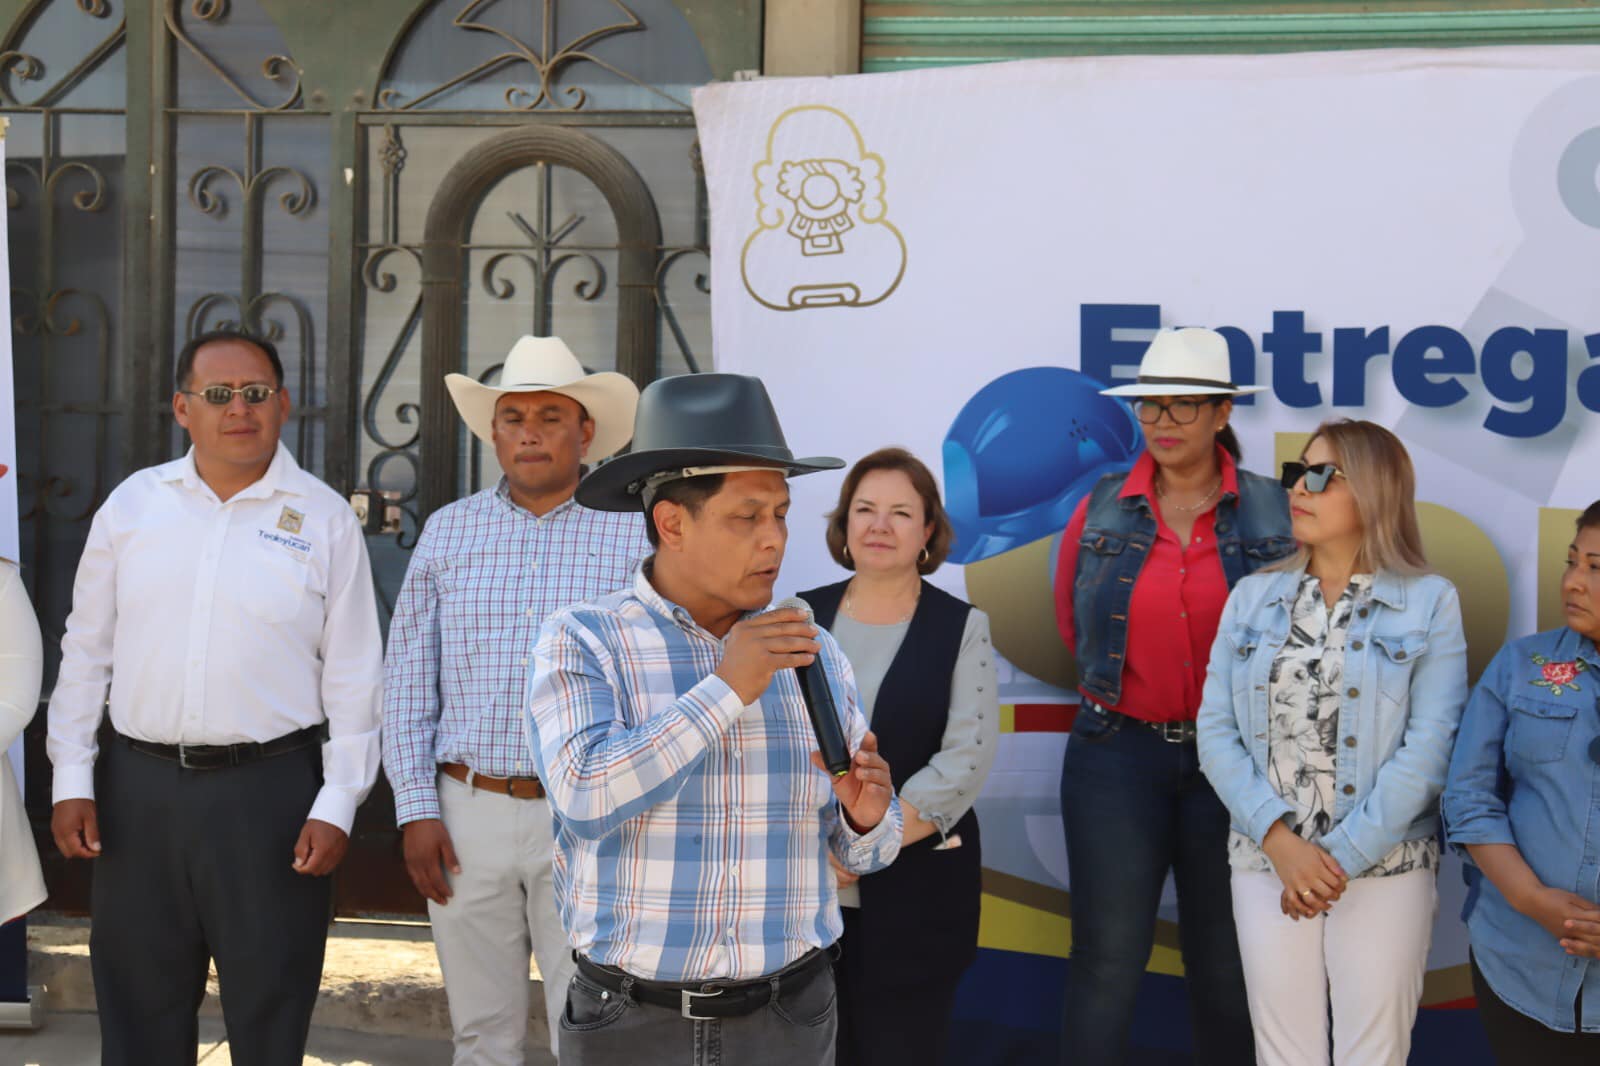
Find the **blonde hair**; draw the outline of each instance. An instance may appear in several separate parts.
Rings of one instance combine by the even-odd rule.
[[[1403,444],[1391,431],[1373,422],[1344,419],[1321,423],[1301,453],[1302,462],[1311,444],[1320,438],[1328,443],[1354,497],[1363,528],[1362,543],[1356,558],[1357,572],[1388,572],[1400,575],[1414,575],[1431,572],[1423,548],[1415,504],[1415,477],[1413,465]],[[1305,568],[1310,558],[1310,549],[1302,544],[1295,553],[1272,568],[1289,570]]]

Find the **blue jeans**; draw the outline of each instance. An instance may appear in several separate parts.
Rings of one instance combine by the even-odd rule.
[[[1125,1061],[1138,991],[1153,945],[1162,888],[1169,869],[1174,873],[1179,903],[1179,937],[1189,999],[1196,1063],[1247,1066],[1256,1058],[1232,910],[1227,845],[1230,818],[1200,770],[1195,745],[1171,743],[1133,719],[1086,705],[1077,717],[1065,754],[1061,791],[1069,864],[1073,942],[1063,1021],[1062,1062],[1065,1066],[1117,1066]]]

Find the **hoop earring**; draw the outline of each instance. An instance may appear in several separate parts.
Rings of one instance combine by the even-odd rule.
[[[919,565],[927,565],[931,557],[928,549],[925,545],[920,554],[919,561]]]
[[[851,554],[847,543],[842,546],[842,553],[844,558],[847,563],[851,562]]]

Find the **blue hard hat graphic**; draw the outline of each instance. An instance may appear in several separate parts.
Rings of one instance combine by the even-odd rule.
[[[984,386],[961,408],[942,444],[946,507],[956,534],[950,560],[958,564],[970,564],[1062,531],[1080,500],[1104,473],[1128,469],[1144,444],[1131,408],[1117,399],[1098,394],[1104,384],[1075,370],[1058,367],[1033,367],[1007,373]]]

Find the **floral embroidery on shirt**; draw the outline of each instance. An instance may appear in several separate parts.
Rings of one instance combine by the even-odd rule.
[[[1530,681],[1530,684],[1548,689],[1553,696],[1561,696],[1569,689],[1576,694],[1584,690],[1577,682],[1577,676],[1587,670],[1587,664],[1581,660],[1559,662],[1553,661],[1535,652],[1530,656],[1533,663],[1541,667],[1542,678]]]

